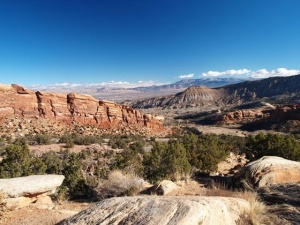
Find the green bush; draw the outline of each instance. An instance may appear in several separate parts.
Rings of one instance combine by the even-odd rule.
[[[162,143],[156,141],[150,153],[146,154],[144,161],[144,173],[146,178],[151,182],[156,182],[163,179],[177,180],[178,176],[185,177],[190,173],[191,166],[188,160],[184,146],[180,142],[176,140],[171,140],[167,143]]]
[[[125,147],[125,148],[122,153],[117,155],[115,158],[115,163],[113,164],[111,169],[117,170],[125,170],[123,171],[134,173],[138,175],[142,175],[143,173],[143,154],[144,154],[143,150],[144,142],[139,140],[130,144],[129,147]]]
[[[46,168],[45,173],[50,174],[61,174],[63,169],[63,161],[58,155],[58,154],[53,151],[51,151],[44,153],[41,157],[42,161],[46,164]]]
[[[250,160],[254,160],[260,158],[264,156],[277,156],[292,160],[300,161],[300,144],[298,140],[292,135],[285,135],[268,133],[266,134],[260,133],[255,136],[250,136],[246,138],[245,152]]]
[[[194,168],[195,170],[206,171],[213,171],[217,169],[217,164],[226,158],[229,154],[232,149],[229,145],[224,143],[224,141],[219,136],[212,134],[202,135],[198,135],[193,134],[189,135],[185,135],[178,140],[184,145],[186,150],[188,159],[190,163]]]
[[[46,134],[36,134],[38,135],[34,136],[34,140],[40,145],[44,145],[51,144],[51,136],[50,136]]]
[[[70,135],[64,135],[60,137],[59,143],[64,143],[67,145],[64,147],[69,148],[73,148],[74,146],[74,141],[72,136]]]
[[[12,144],[8,146],[1,150],[0,154],[3,158],[2,162],[0,164],[0,177],[3,178],[12,178],[16,177],[27,176],[31,174],[31,158],[27,144]],[[19,141],[26,141],[23,139]]]

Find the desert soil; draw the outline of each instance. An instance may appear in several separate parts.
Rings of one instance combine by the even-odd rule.
[[[48,209],[39,209],[33,206],[23,207],[25,208],[18,209],[11,211],[5,211],[0,221],[0,225],[53,225],[60,221],[73,215],[89,207],[95,203],[74,202],[70,201],[66,201],[61,203],[56,203],[55,208],[50,210]]]

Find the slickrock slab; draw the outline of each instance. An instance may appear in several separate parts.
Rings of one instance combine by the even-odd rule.
[[[261,158],[246,165],[245,166],[240,173],[234,176],[235,183],[242,181],[247,185],[252,188],[260,188],[266,186],[270,186],[275,184],[288,183],[293,183],[300,182],[300,162],[285,159],[280,157],[270,156],[266,156]]]
[[[64,175],[33,175],[31,176],[14,178],[6,179],[0,179],[0,192],[2,192],[3,193],[5,198],[15,198],[25,196],[36,196],[45,193],[54,193],[57,187],[59,187],[62,183],[64,179]]]
[[[179,197],[169,196],[156,197],[158,196],[138,196],[134,197],[123,197],[107,199],[100,202],[94,206],[81,212],[70,218],[60,223],[62,225],[77,225],[100,224],[104,225],[109,224],[127,224],[168,225],[172,224],[181,225],[195,225],[202,224],[209,225],[224,224],[229,225],[234,224],[245,211],[249,209],[249,203],[245,200],[237,198],[215,197],[183,196]]]

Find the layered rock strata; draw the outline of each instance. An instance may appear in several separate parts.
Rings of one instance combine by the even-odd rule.
[[[106,199],[98,203],[94,206],[81,212],[74,216],[59,224],[67,225],[100,224],[156,224],[165,225],[169,224],[188,225],[204,224],[209,225],[223,224],[232,225],[237,223],[241,216],[244,216],[245,211],[249,210],[249,203],[245,200],[237,198],[219,197],[180,196],[182,197],[168,196],[159,197],[151,196],[140,196],[136,197],[122,197]]]
[[[127,127],[133,126],[138,127],[145,127],[152,131],[157,132],[164,131],[164,126],[155,116],[144,114],[141,111],[133,109],[129,106],[116,104],[116,103],[104,100],[98,100],[90,96],[81,94],[71,93],[67,95],[61,94],[56,94],[39,91],[34,92],[26,89],[18,85],[0,85],[0,119],[11,117],[27,119],[45,119],[62,122],[66,124],[88,125],[99,128],[108,129],[119,128],[120,126]]]

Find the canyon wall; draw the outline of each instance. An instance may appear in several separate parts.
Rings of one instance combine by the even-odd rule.
[[[127,127],[133,126],[136,127],[147,128],[154,132],[160,132],[165,130],[163,124],[155,116],[143,113],[128,106],[116,104],[116,103],[104,100],[98,100],[90,96],[81,94],[71,93],[67,95],[63,94],[55,94],[47,92],[37,91],[35,92],[14,84],[10,86],[0,84],[0,119],[8,118],[11,117],[25,119],[45,119],[62,122],[62,123],[67,124],[87,125],[98,128],[107,129],[119,128],[120,126]]]

